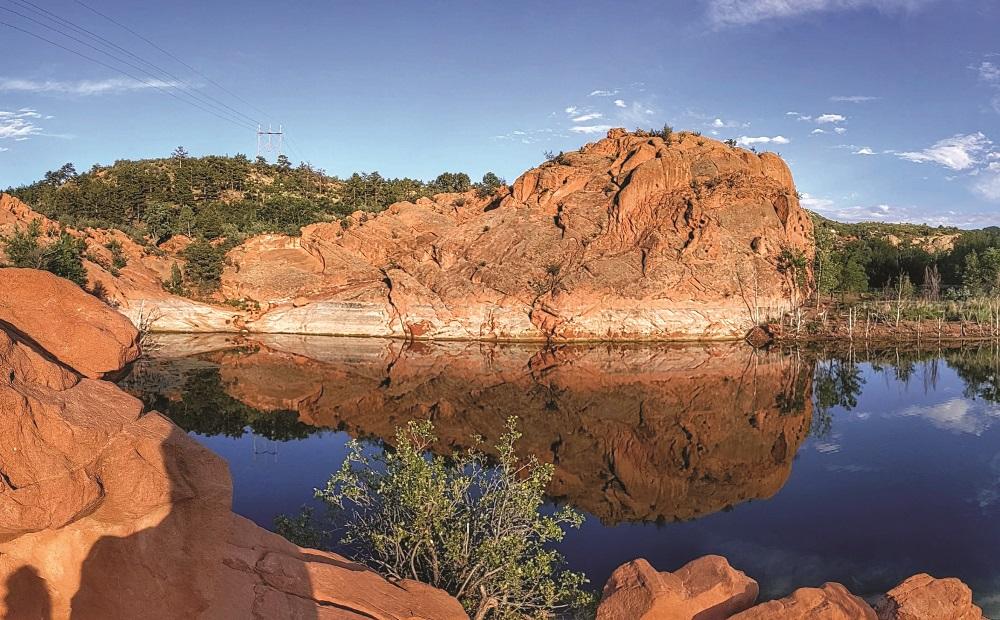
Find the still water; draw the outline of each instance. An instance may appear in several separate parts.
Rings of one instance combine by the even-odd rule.
[[[643,556],[661,570],[672,570],[701,554],[721,554],[761,583],[762,598],[780,597],[799,587],[837,580],[861,596],[883,592],[914,572],[959,577],[969,584],[987,615],[1000,616],[1000,353],[991,346],[924,350],[755,351],[743,345],[575,345],[555,347],[469,343],[410,343],[373,339],[277,336],[243,339],[214,335],[164,337],[152,360],[138,367],[122,384],[228,461],[234,481],[234,510],[268,528],[279,513],[294,514],[341,464],[350,437],[380,442],[411,418],[433,418],[441,452],[469,445],[470,437],[498,438],[509,415],[518,415],[524,436],[519,449],[556,464],[549,494],[586,512],[585,526],[570,532],[561,547],[572,569],[584,571],[598,587],[620,563]]]

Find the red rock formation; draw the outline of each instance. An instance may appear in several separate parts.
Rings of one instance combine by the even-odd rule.
[[[142,412],[141,403],[108,382],[82,377],[67,366],[84,367],[77,343],[57,342],[52,346],[68,355],[61,366],[39,343],[54,343],[48,330],[68,317],[52,315],[48,325],[23,321],[17,331],[0,324],[0,517],[0,617],[101,618],[350,618],[427,619],[467,618],[458,602],[443,592],[415,582],[389,583],[373,572],[333,554],[299,548],[231,513],[231,483],[225,463],[159,414]],[[59,297],[51,302],[57,310],[88,305],[79,289],[45,288],[51,276],[40,272],[19,271],[17,292],[48,290]],[[121,348],[123,332],[91,328],[86,345],[97,359]],[[104,317],[80,311],[76,327]],[[134,329],[123,340],[135,343]],[[118,370],[101,363],[100,372]]]
[[[967,585],[955,578],[937,579],[926,574],[918,574],[907,579],[887,593],[877,602],[876,609],[879,620],[934,620],[946,618],[950,620],[985,620],[981,609],[973,604],[971,591]]]
[[[98,378],[117,371],[138,357],[139,353],[136,330],[125,317],[69,281],[45,272],[24,269],[0,268],[0,325],[32,336],[39,345],[65,364],[87,377]]]
[[[874,609],[839,583],[827,583],[819,588],[801,588],[784,598],[753,605],[758,593],[758,584],[743,573],[732,568],[725,559],[717,556],[705,556],[689,563],[674,573],[658,572],[642,559],[627,563],[617,569],[606,584],[597,614],[598,620],[710,620],[730,618],[734,620],[984,620],[981,610],[972,603],[971,590],[958,579],[936,579],[925,574],[915,575],[889,591]]]
[[[616,569],[605,586],[600,606],[597,613],[597,620],[686,620],[696,618],[700,620],[723,620],[752,606],[758,595],[757,582],[731,567],[724,558],[717,556],[705,556],[689,563],[674,573],[658,572],[642,559],[632,561]]]
[[[617,129],[603,139],[524,173],[510,188],[486,199],[469,194],[447,194],[394,205],[377,216],[358,212],[341,223],[316,224],[303,228],[301,237],[263,234],[230,251],[219,298],[246,299],[261,310],[238,312],[167,295],[160,287],[177,255],[164,257],[128,245],[130,264],[115,278],[96,265],[92,271],[133,319],[141,306],[156,314],[158,329],[166,330],[402,336],[413,338],[556,340],[739,338],[757,321],[780,312],[798,299],[794,275],[779,268],[784,250],[812,255],[812,224],[799,205],[789,169],[777,155],[759,155],[693,134],[677,133],[671,143]]]

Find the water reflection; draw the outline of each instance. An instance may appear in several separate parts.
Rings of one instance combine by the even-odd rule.
[[[416,417],[433,419],[444,450],[465,446],[475,436],[496,440],[508,415],[518,415],[524,434],[520,449],[557,465],[550,493],[608,522],[684,520],[715,512],[745,501],[773,496],[787,480],[795,453],[811,428],[810,368],[797,356],[758,352],[735,343],[693,347],[645,347],[620,345],[543,347],[460,343],[409,343],[368,339],[347,340],[280,336],[224,348],[224,343],[199,342],[200,348],[223,347],[191,355],[185,341],[164,343],[165,354],[123,384],[186,429],[204,435],[238,436],[247,430],[272,439],[302,438],[314,427],[347,431],[351,435],[389,440],[397,427]]]

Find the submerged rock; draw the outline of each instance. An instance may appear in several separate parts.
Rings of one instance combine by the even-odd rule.
[[[68,366],[98,374],[113,372],[130,358],[137,333],[128,325],[110,334],[102,331],[103,314],[94,312],[77,288],[53,284],[48,273],[21,270],[13,276],[0,270],[2,281],[19,285],[13,296],[5,289],[8,317],[20,318],[26,306],[12,303],[28,290],[49,293],[48,321],[19,321],[15,330],[0,322],[0,501],[0,617],[107,618],[329,618],[443,619],[467,617],[458,601],[441,591],[413,581],[390,583],[377,574],[338,555],[300,548],[232,513],[232,485],[226,463],[156,412],[143,413],[142,403],[110,383],[82,376]],[[63,342],[52,331],[67,323]],[[68,316],[55,313],[76,308],[71,328]],[[72,341],[75,334],[85,334],[84,343]]]

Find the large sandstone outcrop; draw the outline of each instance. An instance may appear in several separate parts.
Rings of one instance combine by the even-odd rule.
[[[299,548],[231,513],[231,482],[226,464],[156,412],[143,414],[141,403],[109,382],[84,377],[53,359],[54,352],[41,346],[65,317],[53,317],[50,326],[23,323],[17,331],[0,324],[0,498],[0,618],[261,618],[412,619],[467,618],[458,602],[445,593],[415,582],[389,583],[376,574],[337,555]],[[89,349],[98,357],[122,347],[122,333],[92,328],[74,332],[75,345],[65,349],[76,367],[82,365],[75,355]],[[78,308],[78,324],[100,316],[99,302],[76,287],[54,288],[59,308]],[[20,272],[18,288],[5,290],[4,302],[15,308],[30,306],[30,295],[45,285],[49,276],[38,272]],[[124,341],[134,343],[134,329]],[[101,364],[101,372],[116,370]]]
[[[129,244],[130,263],[114,278],[97,264],[91,272],[134,320],[142,309],[156,318],[156,329],[171,331],[235,331],[390,336],[445,339],[588,340],[711,339],[741,337],[754,323],[780,313],[801,298],[800,280],[784,266],[789,252],[812,256],[812,224],[799,204],[789,169],[777,155],[755,153],[692,134],[676,134],[669,145],[662,139],[615,129],[604,139],[525,172],[512,186],[484,199],[471,192],[396,204],[376,216],[358,212],[342,222],[314,224],[303,228],[299,237],[263,234],[230,251],[218,300],[244,300],[253,312],[196,303],[165,293],[160,286],[174,262],[183,262],[165,246],[166,257]]]
[[[294,411],[300,420],[312,426],[341,429],[359,437],[379,437],[391,442],[396,428],[413,419],[433,419],[443,452],[466,446],[473,435],[494,442],[503,431],[508,415],[517,415],[524,434],[518,450],[556,464],[550,493],[609,522],[630,521],[687,520],[749,500],[774,496],[788,478],[796,452],[811,424],[811,368],[793,357],[757,352],[736,342],[694,346],[568,345],[553,347],[483,343],[428,343],[378,339],[340,339],[275,335],[242,339],[242,347],[199,355],[199,360],[216,364],[226,393],[256,409],[271,412]],[[168,359],[147,365],[147,373],[165,377],[152,383],[164,399],[158,406],[169,412],[170,400],[181,398],[184,378],[173,371],[179,364]],[[190,353],[187,337],[162,337],[158,356],[177,357]]]

